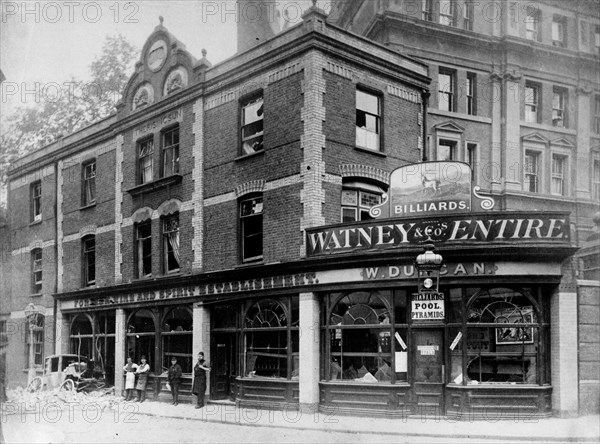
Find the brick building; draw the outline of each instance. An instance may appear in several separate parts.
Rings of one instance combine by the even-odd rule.
[[[151,367],[151,396],[169,400],[164,372],[175,355],[184,371],[183,397],[189,398],[194,356],[203,349],[212,366],[208,397],[262,407],[332,408],[340,412],[397,416],[413,413],[439,413],[458,416],[571,414],[577,411],[569,396],[583,378],[572,378],[577,368],[576,296],[568,206],[541,205],[535,215],[525,212],[528,193],[509,193],[508,182],[483,173],[476,165],[492,162],[504,151],[488,148],[512,131],[493,123],[494,107],[478,96],[473,102],[484,116],[426,110],[433,71],[422,61],[331,24],[316,6],[305,13],[301,24],[285,30],[215,66],[203,56],[196,60],[161,23],[149,37],[115,115],[24,158],[9,171],[9,223],[12,284],[2,314],[10,339],[7,369],[10,386],[25,382],[30,359],[40,375],[47,355],[72,352],[92,359],[118,391],[123,389],[122,368],[128,355],[137,362],[145,354]],[[421,311],[414,260],[428,240],[444,255],[440,293],[427,312]],[[398,200],[397,174],[410,171],[428,208]],[[24,309],[31,302],[45,310],[29,328]],[[342,7],[330,18],[346,26]],[[460,202],[439,199],[448,193],[466,198]],[[462,173],[460,181],[451,181],[453,168]]]

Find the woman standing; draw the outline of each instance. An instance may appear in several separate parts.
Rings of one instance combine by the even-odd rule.
[[[126,397],[125,401],[130,401],[132,397],[132,393],[135,388],[135,374],[138,367],[137,364],[133,363],[131,357],[127,357],[127,364],[123,367],[126,375],[125,387],[126,391]]]
[[[150,367],[147,363],[145,356],[141,356],[141,363],[138,367],[136,373],[138,376],[138,380],[136,386],[138,393],[138,399],[140,403],[144,402],[146,394],[146,390],[149,372],[150,372]]]
[[[199,352],[198,356],[198,360],[194,368],[194,378],[192,390],[192,393],[197,396],[197,404],[195,408],[198,409],[204,406],[204,399],[206,388],[206,373],[210,371],[209,365],[204,359],[204,352]]]

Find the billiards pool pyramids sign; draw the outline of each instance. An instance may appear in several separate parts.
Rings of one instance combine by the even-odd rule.
[[[306,229],[307,257],[360,251],[381,250],[420,245],[424,243],[445,244],[458,244],[541,243],[561,244],[568,247],[570,243],[570,225],[568,213],[560,212],[488,211],[494,209],[495,203],[491,197],[481,195],[479,186],[472,187],[470,166],[462,162],[448,162],[444,161],[405,165],[395,170],[390,174],[389,194],[383,196],[383,202],[371,208],[369,214],[374,219]]]

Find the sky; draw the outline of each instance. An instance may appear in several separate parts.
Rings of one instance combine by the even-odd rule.
[[[242,12],[252,13],[251,9],[237,8],[235,0],[150,0],[128,1],[105,0],[89,1],[14,1],[0,0],[0,68],[7,80],[1,84],[0,109],[2,121],[18,106],[30,106],[52,94],[52,85],[67,82],[73,77],[84,81],[89,80],[89,65],[100,52],[106,35],[122,34],[129,42],[141,50],[146,40],[159,23],[159,15],[164,18],[164,26],[199,60],[202,56],[202,49],[206,47],[208,60],[215,65],[236,53],[236,22]],[[313,3],[308,0],[274,0],[279,10],[287,9],[290,24],[299,23],[301,14]]]

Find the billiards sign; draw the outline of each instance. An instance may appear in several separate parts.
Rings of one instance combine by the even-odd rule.
[[[444,294],[439,292],[432,292],[424,291],[422,292],[413,294],[411,302],[411,319],[414,321],[429,321],[434,320],[443,321],[445,317],[445,307]]]

